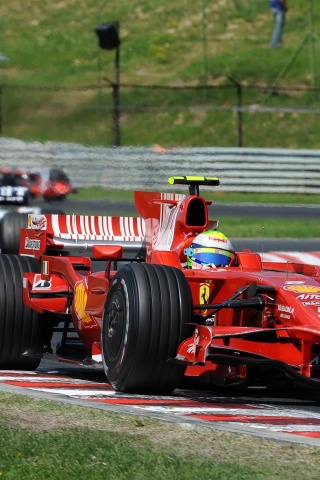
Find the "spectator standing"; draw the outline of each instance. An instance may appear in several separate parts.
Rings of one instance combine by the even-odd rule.
[[[270,48],[279,47],[282,43],[282,39],[283,31],[285,23],[286,12],[288,11],[288,8],[286,0],[270,0],[269,4],[274,20],[274,28],[270,43]]]

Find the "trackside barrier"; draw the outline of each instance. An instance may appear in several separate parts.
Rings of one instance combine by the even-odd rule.
[[[109,189],[132,190],[136,189],[162,191],[168,187],[166,183],[167,177],[175,175],[215,175],[220,177],[221,183],[219,191],[300,193],[313,194],[320,194],[320,150],[299,150],[277,149],[200,147],[194,148],[178,148],[166,149],[151,147],[87,147],[77,144],[50,142],[28,142],[0,137],[0,166],[16,167],[28,170],[51,166],[62,167],[70,177],[74,186],[81,187],[98,186]]]

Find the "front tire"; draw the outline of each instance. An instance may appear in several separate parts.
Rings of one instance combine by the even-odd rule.
[[[42,352],[44,344],[44,332],[37,312],[24,305],[22,289],[22,277],[24,272],[39,272],[39,261],[33,258],[14,255],[0,255],[0,305],[1,309],[0,322],[0,368],[5,369],[33,370],[37,368],[42,359],[27,357],[22,354],[28,350],[31,351]]]
[[[153,393],[166,394],[172,392],[178,385],[182,379],[186,367],[167,361],[176,356],[178,347],[183,340],[189,336],[189,324],[192,319],[192,300],[189,285],[182,271],[169,266],[142,264],[127,264],[115,275],[106,299],[102,325],[102,356],[105,370],[108,380],[117,391],[136,393]]]

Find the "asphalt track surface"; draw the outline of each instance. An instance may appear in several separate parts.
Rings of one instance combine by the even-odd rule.
[[[320,206],[316,205],[291,205],[259,204],[250,203],[232,204],[213,203],[209,208],[209,214],[211,218],[228,217],[257,218],[277,218],[315,219],[319,219],[320,215]],[[74,201],[67,199],[64,202],[59,204],[67,213],[71,213],[76,210],[85,214],[88,213],[103,215],[115,215],[121,213],[125,215],[137,215],[136,209],[133,203],[127,201],[123,202],[120,201],[98,200]]]
[[[161,421],[171,422],[190,428],[198,428],[215,429],[280,441],[320,447],[320,390],[316,391],[299,384],[287,385],[283,388],[266,389],[262,385],[245,389],[229,388],[210,388],[196,384],[184,384],[170,396],[156,396],[128,395],[115,392],[107,382],[103,372],[92,368],[59,363],[43,360],[36,372],[18,372],[0,371],[0,389],[4,391],[53,400],[65,403],[135,415],[152,417]],[[214,216],[210,211],[210,217],[234,216],[264,218],[319,218],[319,207],[292,206],[230,205],[215,204]],[[136,213],[133,205],[127,203],[101,202],[86,202],[81,204],[67,200],[62,206],[66,213],[80,212],[84,214],[123,215],[131,215]],[[318,240],[269,240],[264,240],[264,250],[297,250],[312,251],[319,250]],[[261,250],[261,240],[233,239],[235,249],[249,248]]]

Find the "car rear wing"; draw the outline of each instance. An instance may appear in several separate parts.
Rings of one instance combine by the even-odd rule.
[[[57,250],[57,253],[64,251],[76,253],[92,253],[92,247],[96,245],[108,245],[121,246],[123,250],[123,258],[134,258],[141,255],[143,249],[145,237],[145,224],[143,219],[139,217],[122,217],[100,216],[78,215],[44,214],[33,215],[29,213],[28,218],[28,227],[21,229],[19,254],[37,257],[38,258],[49,250],[51,251]]]
[[[199,185],[219,185],[219,179],[215,177],[169,177],[169,184],[189,185],[190,195],[144,191],[135,191],[135,204],[140,217],[121,217],[78,215],[28,215],[28,227],[21,229],[19,254],[32,256],[39,258],[50,250],[62,250],[81,253],[85,252],[92,253],[92,248],[97,245],[112,246],[122,246],[123,259],[132,258],[140,258],[152,261],[152,251],[176,252],[180,257],[180,253],[195,235],[209,228],[217,228],[218,222],[209,220],[208,215],[208,207],[212,202],[204,199],[199,193]]]

